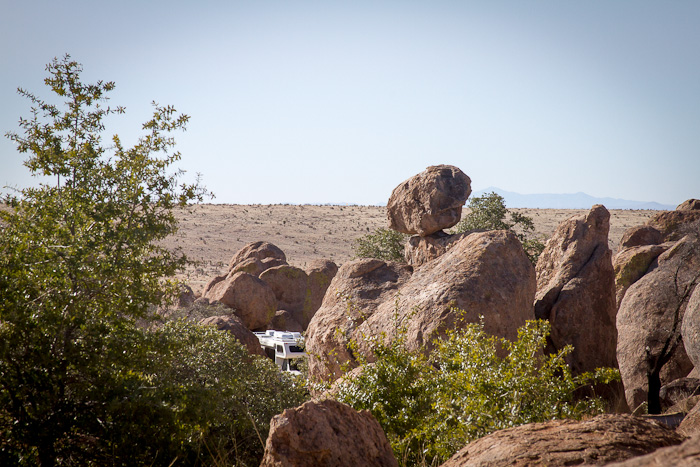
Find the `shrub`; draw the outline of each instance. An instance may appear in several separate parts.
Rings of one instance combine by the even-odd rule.
[[[399,232],[390,229],[378,228],[373,232],[357,239],[353,243],[353,249],[356,258],[373,258],[386,261],[405,262],[404,255],[404,249],[408,236]]]
[[[359,409],[369,409],[383,426],[398,459],[407,465],[442,463],[470,441],[497,430],[522,424],[560,418],[576,418],[603,411],[604,405],[601,398],[575,399],[574,391],[583,386],[620,377],[615,370],[607,369],[574,377],[563,358],[573,350],[569,347],[546,357],[543,352],[550,329],[547,321],[532,321],[519,330],[518,339],[513,342],[486,334],[482,324],[467,324],[462,328],[449,331],[444,339],[436,340],[434,349],[428,356],[420,351],[408,351],[404,345],[405,329],[400,329],[399,337],[387,344],[382,337],[366,339],[371,350],[373,363],[366,364],[359,375],[340,384],[337,399]]]
[[[544,244],[534,235],[534,224],[533,219],[520,213],[511,211],[506,208],[504,198],[492,191],[479,197],[470,198],[468,206],[471,211],[455,226],[455,233],[477,230],[513,230],[521,242],[525,251],[532,262],[536,263],[544,248]],[[509,215],[510,220],[506,219]]]

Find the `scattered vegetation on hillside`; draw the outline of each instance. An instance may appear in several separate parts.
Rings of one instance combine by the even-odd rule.
[[[568,347],[551,356],[543,353],[550,328],[547,321],[532,321],[519,330],[519,338],[513,342],[486,334],[482,324],[467,324],[463,328],[449,331],[444,339],[435,340],[435,349],[427,355],[422,351],[408,351],[405,345],[405,328],[399,330],[398,337],[388,344],[383,337],[365,338],[374,355],[358,375],[339,384],[337,399],[359,409],[369,409],[380,423],[391,443],[397,458],[403,465],[440,465],[469,442],[494,431],[526,423],[544,421],[557,418],[578,418],[603,411],[605,406],[601,398],[575,399],[574,393],[579,387],[620,378],[618,370],[604,369],[574,377],[564,359],[572,349]],[[507,355],[501,358],[501,349],[505,349]]]

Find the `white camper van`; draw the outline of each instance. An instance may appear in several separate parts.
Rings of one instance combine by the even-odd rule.
[[[303,347],[303,339],[300,332],[294,332],[267,330],[267,331],[254,333],[260,342],[261,346],[269,358],[273,359],[281,371],[299,374],[296,363],[298,359],[307,357]]]

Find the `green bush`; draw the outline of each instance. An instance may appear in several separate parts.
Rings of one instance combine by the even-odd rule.
[[[379,421],[387,435],[398,459],[405,465],[440,464],[469,442],[497,430],[531,422],[538,422],[558,418],[576,418],[603,411],[604,404],[601,398],[575,399],[573,394],[579,387],[620,377],[614,369],[602,369],[597,372],[574,377],[563,358],[572,350],[569,346],[556,354],[545,356],[543,352],[550,329],[547,321],[532,321],[519,330],[519,338],[513,342],[485,334],[482,324],[468,324],[460,329],[449,331],[444,339],[435,341],[435,348],[428,356],[420,351],[408,351],[404,345],[405,329],[400,330],[398,338],[387,344],[382,337],[366,340],[372,351],[372,363],[366,364],[359,375],[340,384],[337,394],[338,399],[358,409],[369,409]]]
[[[374,232],[354,240],[353,245],[353,249],[356,258],[373,258],[386,261],[405,262],[404,255],[404,249],[408,236],[399,232],[390,229],[378,228]]]
[[[178,322],[156,327],[152,311],[178,290],[171,276],[188,261],[183,254],[163,249],[161,240],[178,230],[173,208],[201,199],[207,194],[199,184],[179,184],[180,172],[170,167],[180,158],[169,132],[184,128],[189,117],[177,114],[173,108],[154,105],[154,117],[143,125],[145,134],[133,148],[124,148],[116,134],[108,148],[101,145],[105,119],[124,110],[103,106],[114,83],[83,84],[80,80],[82,67],[67,56],[48,65],[46,82],[62,105],[54,105],[20,89],[20,93],[32,102],[32,117],[20,120],[21,134],[10,133],[32,174],[43,177],[39,187],[22,189],[17,196],[6,196],[9,209],[0,210],[0,465],[184,465],[238,462],[248,465],[258,465],[270,417],[288,406],[297,405],[304,399],[300,388],[281,375],[270,362],[252,358],[226,333]]]
[[[504,198],[492,191],[479,197],[470,198],[468,206],[471,211],[455,226],[455,233],[467,232],[477,230],[513,230],[521,242],[525,251],[532,262],[536,263],[544,248],[544,244],[534,235],[534,222],[530,217],[506,209]]]

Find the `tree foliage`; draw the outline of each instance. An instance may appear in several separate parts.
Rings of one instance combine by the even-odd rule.
[[[405,345],[405,329],[399,329],[399,337],[387,344],[382,336],[368,339],[373,362],[365,365],[359,375],[340,384],[337,394],[338,399],[358,409],[370,410],[383,427],[399,460],[409,466],[422,463],[439,465],[469,442],[494,431],[526,423],[544,421],[557,418],[579,418],[586,414],[601,412],[605,406],[601,398],[575,399],[574,392],[582,386],[619,378],[616,370],[604,369],[574,377],[564,359],[572,349],[568,347],[555,354],[545,355],[543,351],[550,328],[546,321],[532,321],[519,330],[517,341],[513,342],[486,334],[482,324],[467,324],[463,328],[449,331],[444,339],[435,341],[435,349],[428,355],[421,351],[408,351]]]
[[[354,240],[353,247],[356,258],[371,258],[380,259],[386,261],[405,262],[404,255],[404,249],[408,236],[399,232],[390,229],[378,228],[374,232]]]
[[[531,217],[506,209],[504,198],[492,191],[479,197],[470,198],[468,205],[470,212],[455,226],[455,233],[467,232],[477,230],[513,230],[521,242],[530,260],[535,264],[545,245],[534,235],[534,223]]]
[[[182,254],[164,249],[158,242],[177,230],[173,209],[208,195],[198,183],[180,184],[181,172],[170,169],[180,158],[170,132],[184,129],[189,117],[155,104],[153,117],[142,126],[145,133],[132,148],[125,148],[116,134],[108,148],[101,142],[107,116],[124,113],[124,108],[104,106],[115,83],[84,84],[80,79],[82,66],[67,56],[49,63],[45,82],[60,103],[54,104],[24,90],[18,91],[32,102],[32,117],[20,120],[21,133],[9,133],[32,173],[49,181],[5,197],[10,208],[0,214],[0,464],[132,465],[145,460],[154,466],[192,457],[219,430],[238,433],[221,419],[233,410],[228,401],[215,405],[216,394],[247,397],[253,376],[230,362],[243,356],[226,337],[188,328],[182,330],[182,341],[170,327],[159,330],[140,325],[152,319],[152,310],[176,289],[169,277],[188,260]],[[253,395],[243,404],[250,409],[234,420],[252,419],[264,431],[264,418]],[[278,378],[276,388],[289,386]]]

